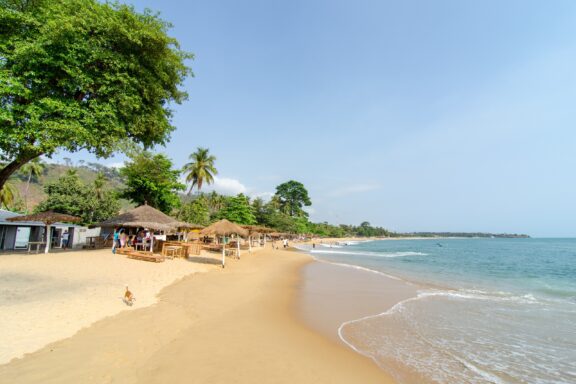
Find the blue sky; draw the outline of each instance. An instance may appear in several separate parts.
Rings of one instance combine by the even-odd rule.
[[[474,231],[527,233],[534,236],[576,236],[576,182],[573,175],[576,168],[576,1],[452,0],[388,1],[274,0],[216,1],[134,0],[129,2],[141,11],[147,6],[175,25],[169,33],[180,41],[182,48],[196,55],[190,64],[196,76],[185,81],[190,100],[175,107],[174,124],[178,128],[167,147],[156,150],[167,154],[179,168],[198,146],[208,147],[217,158],[218,178],[215,189],[225,193],[243,192],[253,196],[269,196],[280,183],[293,179],[304,183],[312,198],[311,220],[342,224],[358,224],[363,221],[398,231]],[[100,161],[109,164],[123,161],[122,156]],[[78,160],[86,154],[64,155]]]

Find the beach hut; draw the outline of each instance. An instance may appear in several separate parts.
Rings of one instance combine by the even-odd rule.
[[[80,217],[59,213],[52,211],[47,211],[38,213],[7,218],[6,220],[12,222],[43,222],[46,226],[46,242],[45,253],[48,253],[49,251],[51,239],[50,240],[51,226],[52,224],[60,222],[74,223],[82,221]]]
[[[147,228],[151,230],[155,230],[167,232],[174,230],[179,226],[185,224],[146,204],[145,204],[123,213],[117,216],[102,222],[96,225],[103,227],[120,227],[143,228]],[[150,250],[153,251],[153,236],[151,236]]]
[[[229,236],[234,234],[237,236],[248,236],[248,231],[240,226],[225,219],[221,219],[223,220],[218,221],[203,229],[200,233],[204,235]],[[225,242],[222,247],[222,267],[225,268]],[[239,241],[237,241],[237,249],[238,255],[240,254]]]

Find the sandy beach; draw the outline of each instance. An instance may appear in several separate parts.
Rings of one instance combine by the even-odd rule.
[[[228,263],[227,268],[221,270],[213,265],[177,260],[159,264],[131,261],[132,268],[155,269],[159,274],[162,268],[182,268],[191,265],[188,275],[161,291],[156,303],[145,307],[143,287],[150,276],[140,278],[143,286],[134,285],[134,291],[139,300],[134,307],[103,319],[67,338],[54,342],[39,350],[0,367],[0,381],[16,383],[158,383],[162,382],[235,383],[273,382],[278,383],[348,383],[352,382],[375,383],[393,382],[376,364],[340,343],[314,330],[305,322],[301,313],[298,294],[302,285],[302,268],[311,263],[311,257],[302,253],[268,248]],[[29,328],[42,323],[47,314],[29,312]],[[87,309],[80,307],[59,315],[64,318]],[[119,301],[118,283],[110,293],[113,300]],[[94,253],[74,252],[75,257],[94,257]],[[20,329],[21,334],[12,338],[26,337],[28,331]],[[48,255],[57,259],[61,254]],[[213,269],[207,273],[193,273],[207,270]],[[89,308],[91,300],[86,300]]]
[[[0,364],[7,363],[12,359],[37,350],[51,342],[72,336],[78,331],[105,317],[151,305],[157,302],[157,295],[161,289],[185,276],[218,268],[216,264],[202,263],[193,263],[178,259],[158,264],[135,261],[119,255],[113,255],[109,249],[69,252],[43,254],[21,254],[0,255],[0,342]],[[131,307],[126,306],[122,300],[126,284],[136,295],[136,304]]]

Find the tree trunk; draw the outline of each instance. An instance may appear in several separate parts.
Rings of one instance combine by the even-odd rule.
[[[42,153],[30,153],[26,154],[22,154],[17,158],[0,169],[0,191],[4,186],[4,185],[10,176],[22,166],[31,160],[40,156]]]
[[[28,214],[28,195],[29,187],[31,180],[32,174],[32,170],[30,170],[30,173],[29,173],[25,191],[25,197],[24,195],[25,203],[25,210],[26,208],[25,214]]]

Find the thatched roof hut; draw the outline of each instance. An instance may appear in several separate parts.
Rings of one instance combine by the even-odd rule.
[[[243,228],[249,231],[249,235],[258,234],[265,234],[274,232],[275,230],[266,227],[255,225],[242,225],[242,229]]]
[[[46,226],[46,242],[45,253],[48,253],[50,248],[50,226],[55,223],[64,222],[69,222],[73,223],[80,222],[82,219],[79,217],[74,216],[60,213],[52,211],[46,211],[38,213],[26,215],[12,217],[5,219],[8,221],[15,222],[19,222],[23,221],[26,222],[30,221],[43,222]]]
[[[6,219],[13,222],[26,221],[35,221],[42,222],[47,225],[50,225],[59,222],[69,222],[73,223],[80,222],[82,219],[79,217],[74,216],[60,213],[52,211],[47,211],[43,212],[26,215],[18,216],[11,217]]]
[[[174,229],[183,223],[146,204],[144,204],[136,208],[104,221],[98,224],[98,226],[107,227],[141,227],[156,230],[169,231]]]

